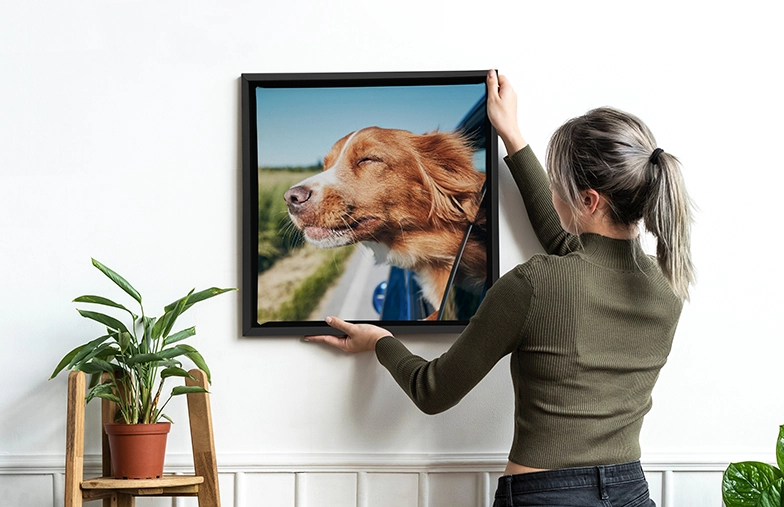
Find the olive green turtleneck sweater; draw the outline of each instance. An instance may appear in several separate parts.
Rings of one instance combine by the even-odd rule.
[[[668,356],[682,306],[652,257],[642,254],[638,240],[617,240],[588,233],[577,237],[564,232],[552,204],[547,178],[531,149],[527,147],[506,159],[522,195],[532,224],[548,255],[536,255],[504,275],[492,286],[474,317],[447,352],[430,362],[412,354],[397,338],[385,337],[376,346],[377,357],[421,410],[434,414],[450,408],[466,395],[501,358],[511,353],[511,370],[515,399],[515,432],[509,459],[521,465],[547,469],[628,462],[640,459],[639,435],[644,415],[651,409],[651,391]]]

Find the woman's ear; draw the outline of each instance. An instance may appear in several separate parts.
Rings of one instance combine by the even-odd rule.
[[[595,212],[598,207],[601,200],[600,194],[596,190],[588,189],[581,191],[581,196],[586,214],[591,215]]]

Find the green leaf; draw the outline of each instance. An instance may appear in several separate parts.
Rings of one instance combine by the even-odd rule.
[[[101,380],[101,376],[103,375],[90,375],[90,380],[88,386],[91,389],[98,385]]]
[[[182,366],[182,362],[177,360],[171,359],[165,359],[167,360],[162,360],[158,362],[158,366],[161,367],[165,368],[176,367],[180,367]]]
[[[207,390],[199,386],[177,386],[172,389],[171,395],[174,396],[192,393],[208,393]]]
[[[778,479],[763,492],[757,504],[760,507],[781,507],[782,485],[784,485],[784,479]]]
[[[207,376],[208,382],[211,383],[211,374],[209,368],[200,353],[194,348],[185,344],[181,344],[176,347],[183,349],[187,351],[186,356],[200,369],[204,371]]]
[[[138,354],[128,358],[125,362],[128,366],[132,366],[141,363],[151,363],[160,361],[165,358],[158,354],[148,353],[144,354]]]
[[[165,364],[172,364],[165,360],[184,355],[188,356],[191,352],[179,346],[175,346],[168,349],[164,349],[158,353],[147,353],[134,355],[126,360],[125,363],[130,366],[136,365],[142,363],[156,363],[165,362]]]
[[[169,334],[177,318],[184,312],[186,305],[190,298],[193,293],[192,289],[185,297],[179,300],[177,305],[171,310],[167,310],[165,314],[166,320],[166,325],[163,331],[162,335],[165,339]]]
[[[113,335],[104,335],[93,340],[82,346],[80,351],[71,361],[67,367],[69,369],[73,369],[75,365],[83,362],[86,357],[90,355],[93,350],[98,347]]]
[[[101,371],[113,374],[115,373],[115,366],[104,360],[98,358],[94,358],[88,363],[86,363],[98,368]],[[85,371],[83,368],[79,368]]]
[[[89,390],[86,396],[86,403],[88,403],[96,396],[100,394],[110,394],[114,395],[113,385],[112,385],[111,381],[102,384],[98,384]]]
[[[757,507],[763,493],[778,479],[783,478],[780,470],[768,464],[754,461],[747,461],[738,463],[731,463],[725,471],[722,482],[722,495],[726,507]]]
[[[122,322],[110,316],[100,313],[77,309],[77,310],[81,316],[94,320],[106,326],[110,329],[122,332],[128,332],[128,330]]]
[[[95,396],[101,398],[106,399],[119,405],[123,404],[119,397],[113,394],[109,393],[99,392],[101,393],[96,393]]]
[[[199,302],[224,293],[237,290],[236,288],[223,288],[211,287],[213,288],[206,289],[199,292],[193,293],[189,296],[186,296],[187,300],[187,304],[184,308],[181,313],[183,313],[193,305]],[[176,307],[185,297],[168,305],[163,309],[166,311],[170,311]]]
[[[91,349],[88,354],[71,365],[71,369],[81,369],[81,366],[89,362],[95,358],[106,362],[110,362],[110,359],[114,357],[118,351],[112,344],[105,343]]]
[[[75,303],[89,303],[101,305],[120,309],[125,311],[129,313],[134,321],[137,319],[137,315],[123,305],[115,302],[107,298],[101,296],[91,295],[85,295],[77,298],[72,301]]]
[[[50,375],[49,380],[55,378],[71,361],[79,352],[83,346],[81,345],[75,348],[65,355],[58,364],[55,368],[52,374]]]
[[[170,345],[179,341],[183,340],[196,334],[195,327],[191,327],[180,331],[167,337],[164,341],[164,346]]]
[[[55,377],[65,368],[71,369],[73,365],[80,361],[89,354],[91,350],[92,350],[111,336],[109,335],[104,335],[87,343],[76,347],[64,356],[55,368],[50,378],[51,379]]]
[[[167,349],[162,350],[159,354],[166,359],[169,359],[183,355],[186,355],[189,351],[181,346],[174,346]]]
[[[150,335],[153,340],[158,340],[161,336],[166,325],[169,314],[165,313],[161,317],[156,319],[150,331]]]
[[[168,332],[170,330],[179,314],[176,311],[177,307],[167,311],[155,322],[150,335],[156,340],[160,338],[161,336],[166,337]]]
[[[120,351],[124,354],[128,350],[131,343],[131,337],[130,333],[126,332],[120,332],[118,336],[117,341],[120,347]]]
[[[117,285],[133,298],[140,304],[142,303],[142,297],[124,278],[112,270],[93,258],[91,263],[108,277]]]
[[[776,447],[776,457],[778,466],[780,470],[784,470],[784,425],[779,427],[779,432]]]
[[[187,371],[182,368],[178,367],[170,367],[161,371],[160,375],[161,379],[170,377],[174,377],[193,378]]]
[[[158,319],[153,317],[146,317],[145,315],[143,324],[144,330],[144,336],[149,339],[155,341],[160,337],[159,331],[160,327],[156,327],[156,323]]]
[[[104,373],[104,369],[100,368],[92,363],[82,364],[79,368],[79,370],[84,372],[85,374],[89,374],[95,376],[100,373]]]

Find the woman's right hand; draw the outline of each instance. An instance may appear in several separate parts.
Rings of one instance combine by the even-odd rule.
[[[487,110],[489,118],[505,145],[508,155],[511,155],[528,145],[520,132],[517,115],[517,94],[505,76],[498,75],[495,70],[489,70],[487,77]]]

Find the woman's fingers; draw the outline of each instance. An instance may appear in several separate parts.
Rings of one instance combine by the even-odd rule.
[[[375,350],[376,343],[380,338],[391,335],[388,331],[377,326],[366,324],[354,324],[343,320],[339,318],[330,316],[325,319],[326,323],[335,329],[343,333],[347,336],[319,335],[305,336],[305,341],[321,342],[338,348],[346,352],[359,352]]]
[[[325,320],[327,324],[334,328],[347,334],[352,334],[356,327],[356,325],[345,321],[337,317],[327,316]]]
[[[347,352],[349,351],[347,347],[348,337],[340,337],[332,335],[311,335],[305,337],[305,341],[312,342],[318,342],[327,344],[340,349]]]

